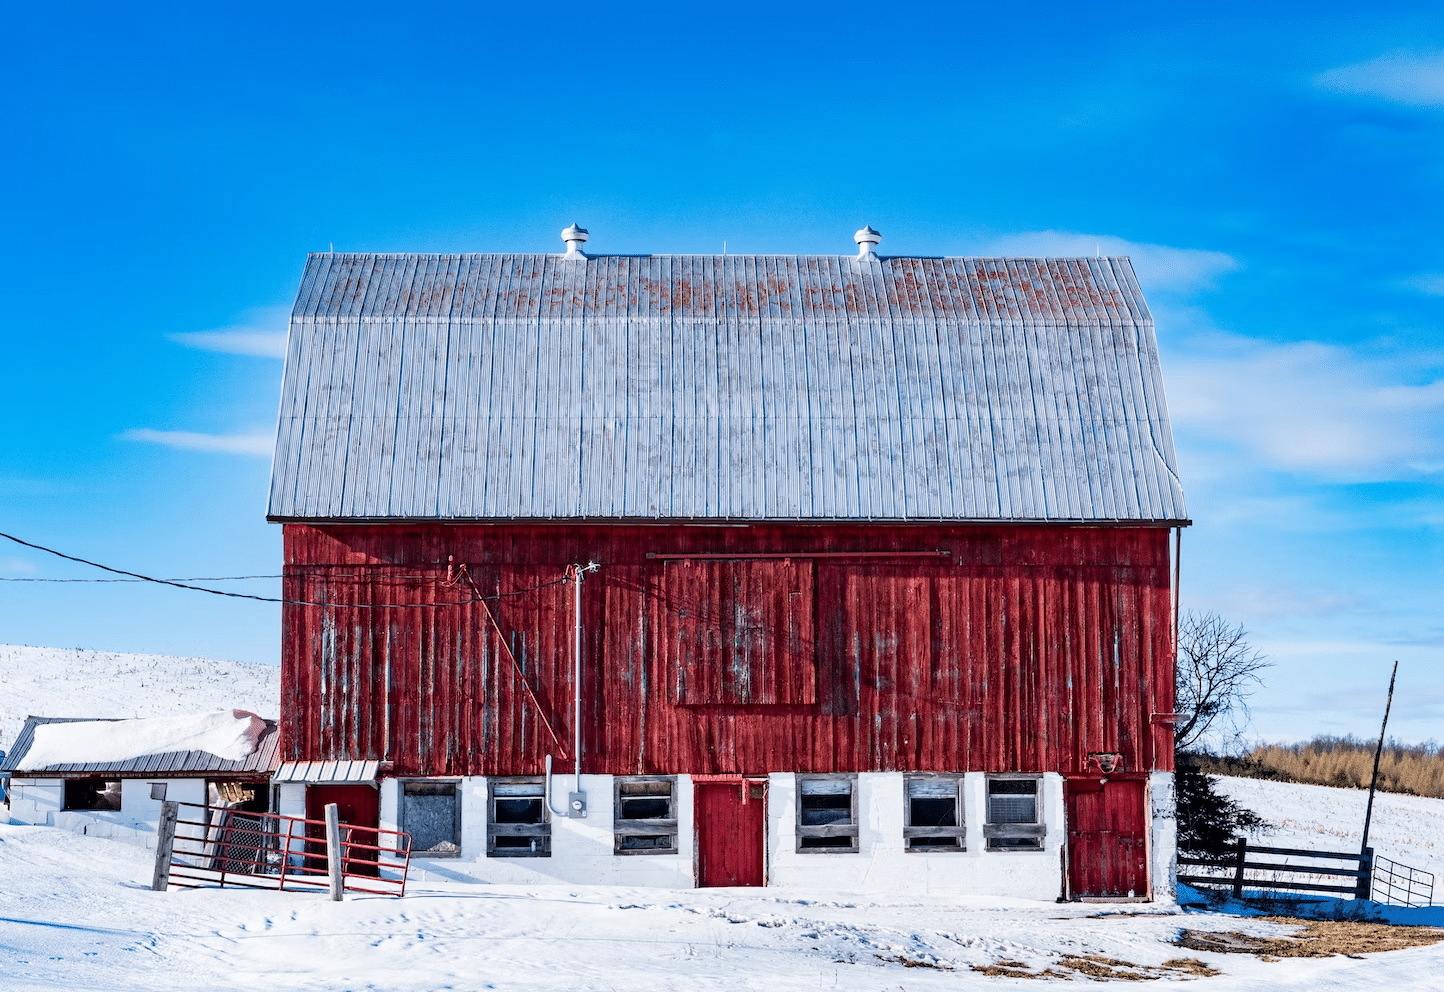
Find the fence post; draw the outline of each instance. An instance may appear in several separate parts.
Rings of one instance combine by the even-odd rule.
[[[1242,899],[1243,890],[1247,844],[1246,838],[1240,836],[1237,840],[1237,861],[1233,883],[1232,894],[1235,899]]]
[[[1361,854],[1359,862],[1360,874],[1357,881],[1355,899],[1371,900],[1372,896],[1373,867],[1374,849],[1366,846]]]
[[[169,883],[178,809],[178,803],[173,801],[162,801],[157,833],[156,859],[152,885],[153,891],[166,891]]]
[[[341,901],[343,892],[343,854],[340,834],[338,809],[337,804],[332,803],[325,806],[325,828],[330,897],[334,901]]]

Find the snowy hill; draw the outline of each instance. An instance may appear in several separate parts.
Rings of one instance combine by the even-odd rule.
[[[1270,825],[1256,842],[1272,846],[1348,852],[1359,849],[1368,791],[1224,776],[1215,778],[1220,792],[1263,817]],[[1376,794],[1369,840],[1377,855],[1435,874],[1444,895],[1444,800],[1380,792]]]
[[[28,715],[79,717],[143,717],[177,715],[227,707],[246,709],[272,719],[278,715],[280,670],[274,666],[198,658],[39,647],[0,645],[0,750],[10,746]]]

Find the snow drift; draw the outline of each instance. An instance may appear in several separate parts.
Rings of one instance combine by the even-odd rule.
[[[193,715],[110,721],[90,721],[46,724],[35,727],[33,743],[17,766],[18,771],[31,771],[64,764],[113,763],[149,755],[188,751],[204,751],[226,760],[241,760],[254,752],[267,724],[263,718],[247,710],[235,709]]]

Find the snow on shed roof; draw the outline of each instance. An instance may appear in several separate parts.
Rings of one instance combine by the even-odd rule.
[[[1035,259],[800,256],[603,256],[319,253],[310,256],[292,314],[268,516],[283,520],[651,519],[1176,522],[1186,519],[1152,321],[1127,258]]]
[[[72,723],[123,722],[117,719],[97,718],[63,718],[28,716],[24,726],[0,766],[0,771],[22,776],[84,775],[89,776],[112,775],[120,777],[138,776],[224,774],[247,775],[270,775],[279,765],[279,737],[276,720],[267,720],[253,752],[242,759],[225,759],[207,751],[191,750],[151,754],[114,761],[56,764],[37,769],[18,770],[35,741],[36,729],[45,725]]]

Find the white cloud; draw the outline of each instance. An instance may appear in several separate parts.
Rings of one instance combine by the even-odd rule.
[[[1238,616],[1253,621],[1270,621],[1291,617],[1311,618],[1336,616],[1343,611],[1354,610],[1370,605],[1365,598],[1353,592],[1321,585],[1300,585],[1282,581],[1242,581],[1233,581],[1224,589],[1214,593],[1208,597],[1209,604],[1227,616]]]
[[[1427,273],[1405,278],[1399,282],[1404,286],[1430,296],[1444,296],[1444,273]]]
[[[1444,460],[1444,378],[1418,385],[1405,382],[1408,365],[1401,361],[1373,358],[1355,350],[1316,342],[1272,343],[1231,335],[1215,335],[1165,361],[1170,414],[1185,443],[1200,440],[1226,443],[1266,468],[1307,473],[1345,482],[1407,478],[1435,472]]]
[[[4,557],[0,559],[0,572],[28,574],[33,573],[38,569],[30,562],[23,559],[12,557]]]
[[[174,342],[195,349],[272,358],[284,358],[287,340],[286,329],[290,310],[289,306],[273,306],[250,311],[243,322],[227,327],[205,331],[176,333],[168,336]]]
[[[125,431],[120,437],[124,440],[152,443],[188,450],[270,457],[274,444],[274,436],[268,433],[221,435],[180,431],[163,431],[140,428]]]
[[[1399,103],[1418,106],[1444,106],[1444,51],[1431,53],[1395,51],[1371,60],[1329,70],[1313,77],[1317,86],[1337,92],[1373,95]]]
[[[1102,255],[1109,256],[1130,255],[1140,284],[1146,294],[1153,291],[1189,292],[1210,288],[1218,276],[1238,268],[1237,261],[1225,253],[1129,241],[1115,236],[1047,230],[1010,234],[994,239],[984,247],[985,253],[1008,256],[1071,257]]]

